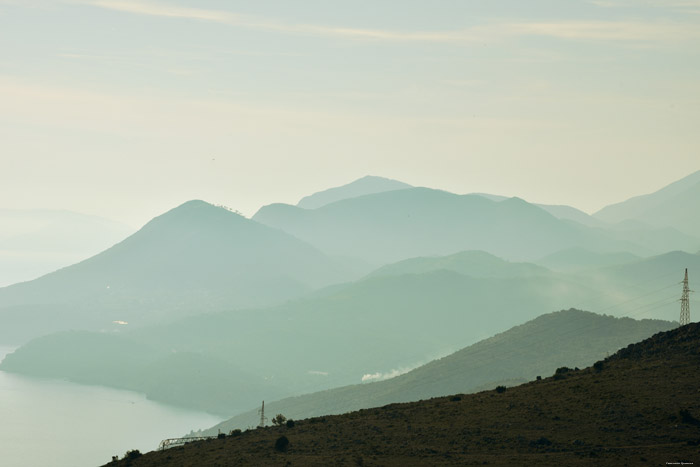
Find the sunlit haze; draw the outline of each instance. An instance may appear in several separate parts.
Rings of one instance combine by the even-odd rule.
[[[59,208],[107,217],[135,227],[190,198],[230,206],[249,216],[269,202],[296,203],[302,196],[370,174],[459,193],[482,192],[521,197],[531,202],[569,204],[590,212],[638,194],[651,192],[698,169],[700,97],[700,1],[552,0],[445,1],[267,2],[234,1],[0,0],[0,208]]]

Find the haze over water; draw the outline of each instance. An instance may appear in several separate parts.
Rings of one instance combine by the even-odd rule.
[[[74,467],[101,465],[110,461],[112,455],[123,456],[127,450],[138,449],[144,452],[155,449],[162,438],[181,436],[194,428],[211,426],[221,420],[217,417],[204,413],[180,409],[149,401],[142,394],[96,386],[88,386],[57,380],[26,377],[0,371],[0,449],[2,453],[2,465],[17,467],[35,467],[39,466]],[[0,346],[0,360],[14,349]]]

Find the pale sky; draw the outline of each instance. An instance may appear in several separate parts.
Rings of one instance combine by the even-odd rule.
[[[302,196],[370,174],[459,193],[482,192],[521,197],[533,202],[569,204],[589,212],[639,194],[651,192],[700,168],[700,0],[298,0],[237,1],[211,0],[0,0],[0,208],[58,208],[100,215],[138,227],[153,217],[193,197],[229,206],[251,216],[260,206],[273,202],[296,203]]]

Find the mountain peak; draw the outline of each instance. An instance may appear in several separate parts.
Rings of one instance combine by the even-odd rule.
[[[340,200],[366,195],[390,191],[412,188],[412,186],[402,182],[395,180],[377,176],[368,175],[344,185],[327,189],[302,198],[297,204],[297,206],[305,209],[315,209]]]

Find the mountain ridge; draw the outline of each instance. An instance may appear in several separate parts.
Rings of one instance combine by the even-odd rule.
[[[299,201],[295,206],[307,209],[315,209],[339,201],[360,196],[408,188],[412,188],[412,186],[397,180],[368,175],[342,186],[334,187],[306,196]]]

